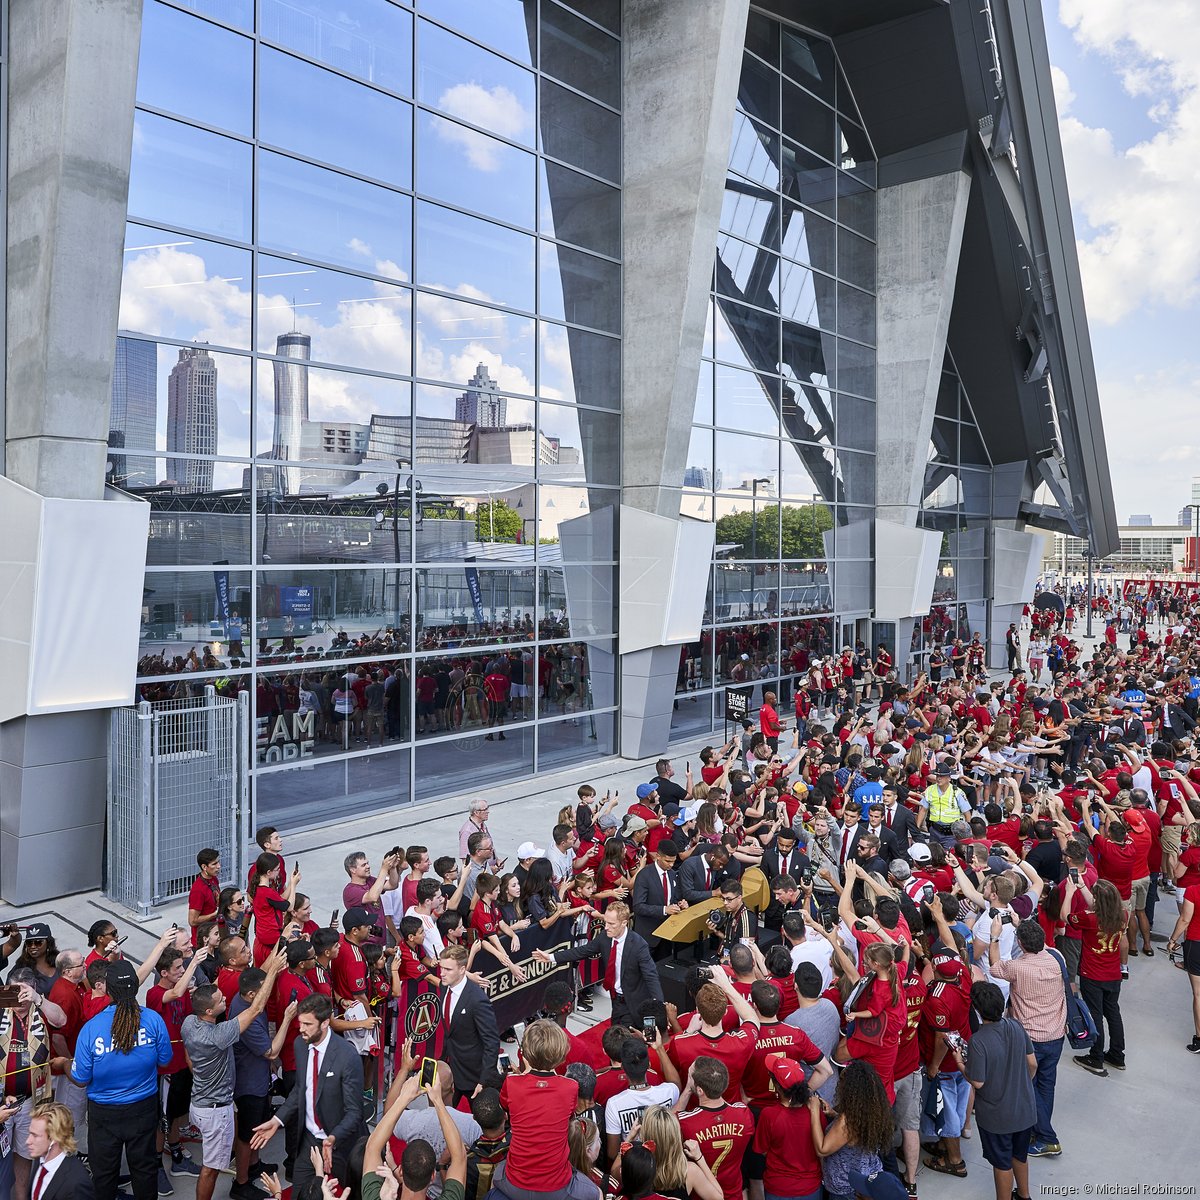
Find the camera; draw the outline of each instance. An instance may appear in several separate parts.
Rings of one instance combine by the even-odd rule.
[[[718,909],[714,909],[707,914],[706,921],[711,928],[716,929],[722,923],[722,912]]]
[[[700,978],[711,981],[713,977],[713,970],[711,966],[705,966],[703,965],[696,968],[697,974]]]
[[[805,885],[812,885],[816,877],[816,870],[810,865],[803,868],[800,874],[801,882]]]

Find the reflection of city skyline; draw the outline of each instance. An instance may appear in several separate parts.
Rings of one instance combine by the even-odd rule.
[[[215,455],[217,447],[217,368],[206,347],[180,347],[176,365],[172,368],[168,381],[167,454]],[[177,489],[186,492],[207,492],[212,490],[213,462],[200,459],[168,457],[168,474]]]

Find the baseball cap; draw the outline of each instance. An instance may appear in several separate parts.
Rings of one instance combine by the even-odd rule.
[[[804,1069],[796,1062],[781,1053],[767,1054],[764,1061],[766,1068],[770,1074],[782,1087],[790,1089],[805,1081]]]
[[[613,813],[605,813],[599,818],[597,823],[601,829],[614,829],[618,827],[620,823],[618,818]]]
[[[25,936],[26,940],[33,939],[47,939],[52,936],[50,926],[44,922],[34,922],[27,926],[25,932]]]
[[[370,926],[374,920],[365,908],[357,906],[348,909],[343,915],[342,922],[344,931],[348,933],[354,929],[365,926]]]
[[[657,791],[656,785],[649,783],[645,783],[637,786],[636,791],[636,795],[638,799],[646,799]]]
[[[914,843],[909,849],[908,853],[909,857],[914,863],[923,862],[930,862],[932,857],[929,847],[923,843]]]
[[[867,1200],[907,1200],[908,1193],[900,1178],[882,1169],[869,1175],[856,1171],[849,1172],[847,1176],[851,1190],[854,1194]]]
[[[115,999],[127,998],[135,995],[140,985],[134,967],[127,960],[119,959],[109,963],[105,977],[107,992]]]
[[[695,820],[698,814],[698,809],[692,806],[686,806],[678,811],[679,812],[674,822],[676,826],[681,826],[691,821]]]
[[[518,860],[544,857],[546,849],[538,847],[533,841],[527,841],[520,844],[517,849],[516,856]]]
[[[625,826],[625,833],[630,834],[645,830],[648,828],[646,821],[639,817],[634,816],[628,819]]]
[[[680,811],[680,806],[672,802],[663,803],[661,811],[663,815],[669,818],[673,818],[679,815]]]
[[[946,978],[958,978],[965,969],[961,959],[957,954],[946,949],[943,949],[934,955],[932,963],[936,972]]]

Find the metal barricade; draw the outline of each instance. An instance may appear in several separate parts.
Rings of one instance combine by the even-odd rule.
[[[104,891],[107,897],[143,914],[155,906],[187,894],[197,872],[195,854],[208,846],[221,853],[223,878],[241,880],[247,869],[245,849],[252,837],[249,780],[251,747],[248,694],[242,693],[236,699],[219,697],[210,685],[201,694],[112,711],[109,742],[108,837]]]

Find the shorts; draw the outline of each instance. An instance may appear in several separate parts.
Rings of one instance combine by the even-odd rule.
[[[216,1170],[224,1170],[229,1164],[234,1142],[235,1121],[233,1104],[219,1107],[203,1107],[192,1105],[189,1113],[191,1121],[201,1131],[202,1149],[201,1163],[205,1167]]]
[[[510,687],[510,696],[514,699],[525,699],[528,695],[528,690],[525,684],[518,683],[512,683]]]
[[[1181,826],[1164,826],[1161,831],[1160,841],[1163,852],[1178,857],[1181,849]]]
[[[1017,1133],[995,1134],[980,1127],[979,1132],[983,1158],[997,1170],[1004,1171],[1011,1170],[1013,1161],[1023,1162],[1027,1161],[1029,1147],[1033,1131],[1032,1127]]]
[[[938,1082],[941,1088],[944,1105],[944,1123],[941,1135],[936,1133],[929,1119],[922,1119],[922,1136],[934,1138],[938,1136],[952,1138],[961,1137],[963,1127],[965,1123],[971,1088],[965,1077],[959,1071],[938,1074]],[[932,1087],[932,1082],[928,1082],[925,1086]]]
[[[26,1140],[28,1135],[35,1102],[34,1097],[26,1097],[20,1104],[18,1111],[11,1119],[11,1137],[12,1153],[23,1158],[28,1158],[26,1151]]]
[[[1200,941],[1194,940],[1188,940],[1183,943],[1182,952],[1182,960],[1187,973],[1191,976],[1200,976]]]
[[[165,1116],[168,1124],[179,1118],[189,1115],[193,1078],[190,1068],[185,1067],[166,1077],[164,1108]]]
[[[1132,886],[1131,905],[1133,911],[1145,911],[1146,907],[1150,884],[1150,879],[1148,875],[1147,877],[1133,881]]]
[[[254,1130],[257,1126],[266,1122],[272,1115],[272,1107],[269,1094],[264,1096],[249,1094],[235,1097],[236,1117],[236,1130],[237,1138],[244,1143],[248,1143],[253,1135]]]
[[[901,1131],[919,1131],[921,1118],[924,1072],[919,1069],[894,1082],[895,1098],[892,1107],[896,1125]]]

